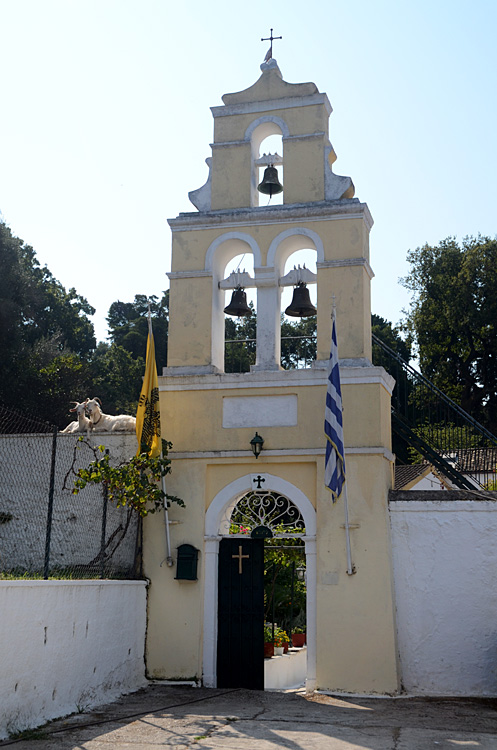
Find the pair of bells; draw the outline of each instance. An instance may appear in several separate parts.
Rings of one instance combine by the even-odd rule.
[[[310,299],[309,291],[304,283],[300,282],[294,289],[292,301],[285,311],[285,314],[292,317],[308,317],[316,315],[317,311]],[[224,313],[236,317],[247,317],[251,315],[252,311],[247,302],[246,292],[240,287],[233,291],[231,300],[228,306],[224,308]]]

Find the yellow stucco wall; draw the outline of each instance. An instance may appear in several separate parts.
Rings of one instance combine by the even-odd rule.
[[[199,581],[175,581],[175,569],[167,568],[164,521],[161,514],[147,518],[144,525],[144,570],[150,581],[146,655],[149,677],[176,679],[201,679],[205,655],[204,608],[216,606],[205,589],[206,554],[212,539],[206,539],[206,511],[214,507],[227,486],[258,472],[286,481],[316,509],[317,685],[322,688],[355,692],[396,692],[398,685],[387,496],[392,483],[390,400],[392,381],[381,368],[371,367],[369,234],[372,222],[367,205],[356,200],[326,200],[330,176],[324,166],[336,159],[328,139],[329,102],[313,83],[287,84],[273,65],[247,90],[223,96],[224,106],[214,108],[214,145],[208,208],[173,219],[168,366],[165,377],[159,378],[162,429],[165,437],[173,442],[172,473],[167,480],[167,491],[183,498],[187,507],[170,509],[173,556],[180,543],[193,544],[199,551]],[[322,248],[318,264],[317,367],[305,371],[279,372],[275,367],[238,375],[224,375],[216,343],[224,341],[221,282],[228,260],[253,248],[260,254],[256,274],[262,300],[270,284],[274,294],[289,251],[305,248]],[[335,295],[340,357],[351,365],[341,367],[351,541],[355,575],[347,576],[343,498],[333,505],[324,484],[324,410],[327,373],[318,360],[328,360],[330,348],[332,295]],[[253,146],[270,128],[283,132],[284,206],[251,208],[255,150]],[[223,405],[231,398],[245,399],[246,413],[265,417],[260,406],[249,408],[263,397],[276,399],[287,396],[297,400],[296,422],[282,426],[283,419],[262,427],[250,416],[241,427],[223,426]],[[248,445],[256,430],[264,437],[264,449],[256,462]]]

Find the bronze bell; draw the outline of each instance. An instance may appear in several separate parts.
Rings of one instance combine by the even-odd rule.
[[[310,299],[309,291],[304,282],[299,282],[299,284],[294,288],[292,301],[285,311],[285,314],[292,317],[308,317],[316,315],[317,311]]]
[[[283,190],[283,185],[279,182],[277,169],[273,166],[269,166],[265,169],[262,182],[257,187],[258,191],[262,193],[270,196],[281,193]]]
[[[252,309],[248,306],[246,294],[242,288],[240,287],[234,289],[231,300],[228,306],[224,308],[224,313],[237,317],[249,317],[252,313]]]

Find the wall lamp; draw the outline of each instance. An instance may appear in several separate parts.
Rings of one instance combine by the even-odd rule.
[[[250,442],[251,448],[254,455],[256,460],[260,454],[263,447],[264,441],[262,437],[256,432],[255,435]]]

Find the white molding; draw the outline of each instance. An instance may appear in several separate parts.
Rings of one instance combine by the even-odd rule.
[[[203,270],[188,270],[184,271],[166,272],[166,274],[170,280],[193,278],[212,277],[213,273],[210,269],[209,271]]]
[[[317,138],[321,139],[324,137],[328,138],[328,134],[323,131],[318,131],[313,133],[301,134],[290,135],[285,137],[285,140],[304,140],[308,139]]]
[[[289,137],[290,133],[288,126],[282,118],[274,115],[264,115],[253,121],[247,128],[244,135],[245,142],[250,141],[255,130],[261,125],[268,123],[272,123],[278,126],[284,138]]]
[[[279,261],[279,248],[282,243],[291,237],[304,237],[310,240],[316,251],[318,262],[324,262],[324,246],[321,237],[314,231],[305,227],[296,227],[283,231],[274,238],[269,247],[267,257],[267,265],[281,268],[284,262]]]
[[[214,497],[205,514],[205,538],[203,645],[203,684],[207,687],[216,687],[217,683],[216,661],[217,657],[217,599],[218,563],[220,533],[223,520],[227,512],[244,494],[252,489],[251,474],[246,474],[226,486]],[[316,681],[316,610],[317,590],[316,567],[316,513],[315,508],[303,492],[290,483],[277,476],[264,473],[265,482],[264,486],[265,490],[272,490],[289,498],[298,508],[304,519],[306,530],[305,540],[307,576],[307,625],[308,633],[307,674],[310,688]]]
[[[326,268],[342,267],[353,266],[364,266],[365,270],[371,280],[375,275],[367,259],[362,257],[357,257],[355,258],[330,260],[319,262],[318,260],[317,269]]]
[[[253,460],[253,453],[249,450],[229,450],[223,451],[216,451],[180,452],[170,451],[168,455],[173,460],[185,460],[198,459],[196,460],[235,458]],[[264,457],[290,457],[297,462],[302,458],[310,456],[321,456],[325,454],[325,447],[321,448],[302,448],[280,449],[264,449]],[[394,454],[389,450],[382,446],[373,446],[369,447],[345,447],[345,455],[377,455],[381,456],[391,463],[395,460]],[[262,462],[261,466],[266,466]]]
[[[198,231],[219,226],[223,228],[247,227],[266,225],[272,225],[304,222],[308,224],[314,222],[353,219],[362,219],[370,231],[373,221],[367,205],[355,198],[351,199],[318,202],[305,204],[300,203],[258,207],[242,207],[235,209],[225,209],[202,213],[198,212],[182,213],[176,218],[168,219],[168,223],[172,232],[191,231]]]
[[[214,106],[210,108],[212,113],[213,117],[223,117],[241,114],[247,114],[285,109],[299,108],[309,106],[324,105],[328,114],[331,114],[332,108],[327,95],[324,93],[316,93],[301,97],[287,97],[280,99],[276,99],[265,101],[250,102],[227,105]]]
[[[298,370],[261,371],[248,373],[190,374],[192,375],[163,376],[159,377],[159,391],[169,392],[180,391],[215,390],[232,390],[243,389],[283,387],[291,389],[300,386],[323,386],[327,384],[327,371],[322,368],[310,368]],[[341,385],[364,384],[381,384],[390,394],[395,384],[394,378],[381,367],[371,366],[362,367],[340,367]]]
[[[245,243],[253,254],[254,262],[254,266],[260,266],[262,262],[261,252],[259,246],[254,238],[250,235],[246,233],[236,232],[224,232],[212,242],[207,250],[205,258],[205,271],[213,272],[215,269],[215,263],[217,252],[221,245],[227,242],[233,241],[237,241]]]

